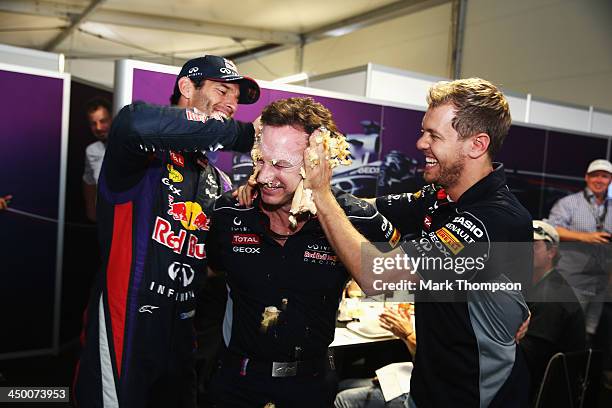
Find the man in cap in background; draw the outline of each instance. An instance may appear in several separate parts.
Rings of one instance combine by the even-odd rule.
[[[94,285],[82,336],[83,350],[75,373],[74,400],[78,406],[91,407],[195,407],[194,343],[192,319],[195,313],[195,294],[200,273],[205,270],[206,256],[204,241],[210,225],[205,201],[199,199],[210,194],[201,190],[212,186],[201,182],[202,160],[192,152],[224,148],[244,152],[250,151],[254,140],[254,125],[231,120],[239,103],[255,103],[259,96],[259,87],[254,80],[240,75],[232,61],[211,55],[187,61],[178,75],[174,91],[177,107],[163,107],[137,103],[124,107],[113,122],[99,180],[97,214],[103,265]]]
[[[530,397],[532,402],[536,395],[548,362],[553,355],[559,352],[583,351],[586,347],[586,337],[583,312],[571,287],[555,267],[560,259],[559,246],[559,235],[553,226],[544,221],[534,220],[533,245],[533,285],[528,298],[528,305],[531,312],[531,319],[528,331],[520,344],[525,354],[531,376]]]

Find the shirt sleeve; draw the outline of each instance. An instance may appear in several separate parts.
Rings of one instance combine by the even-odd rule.
[[[567,200],[563,198],[555,203],[551,210],[549,215],[548,222],[552,225],[556,227],[570,228],[571,224],[571,208],[567,204]]]
[[[400,237],[400,233],[387,218],[377,211],[375,207],[366,201],[359,199],[349,194],[344,194],[336,198],[338,202],[346,213],[349,220],[358,231],[369,241],[376,244],[378,248],[385,251],[393,248],[399,243]]]
[[[95,185],[96,183],[94,172],[89,155],[88,155],[86,151],[84,165],[83,182],[89,185]]]
[[[192,151],[200,151],[224,149],[248,152],[252,147],[254,139],[254,129],[252,124],[240,122],[231,119],[220,120],[206,116],[189,108],[188,109],[135,103],[124,107],[114,120],[108,139],[108,149],[103,170],[110,188],[116,191],[122,191],[135,185],[143,176],[152,154],[159,150]]]
[[[426,192],[425,190],[421,190],[415,193],[409,193],[395,194],[377,197],[375,202],[377,210],[395,226],[404,236],[420,232],[424,211],[424,200],[422,199]]]

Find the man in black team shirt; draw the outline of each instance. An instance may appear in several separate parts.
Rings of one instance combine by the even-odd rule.
[[[416,289],[416,327],[418,343],[409,399],[410,407],[527,407],[528,377],[525,362],[515,343],[515,334],[528,317],[528,310],[516,283],[526,290],[531,279],[532,255],[532,228],[530,215],[506,187],[503,165],[491,161],[499,150],[511,124],[509,106],[502,93],[488,81],[474,78],[434,84],[428,93],[429,106],[422,123],[422,132],[416,147],[426,155],[424,178],[428,185],[416,193],[376,198],[377,209],[404,234],[413,237],[403,240],[401,247],[386,256],[354,229],[335,200],[329,188],[331,172],[326,162],[324,147],[312,138],[306,156],[316,152],[321,164],[306,168],[306,186],[312,188],[319,221],[337,254],[364,291],[381,288],[383,283],[411,281]]]
[[[259,88],[254,80],[239,75],[233,61],[210,55],[188,61],[178,75],[172,102],[178,107],[162,107],[136,103],[123,108],[113,122],[99,181],[97,214],[102,256],[101,272],[95,281],[83,331],[83,350],[75,373],[74,402],[82,407],[195,407],[195,375],[193,367],[194,340],[192,322],[199,273],[205,270],[206,256],[204,241],[208,230],[210,213],[205,205],[211,189],[224,181],[209,178],[196,152],[223,148],[246,152],[251,149],[254,139],[254,125],[231,120],[238,103],[253,103],[259,98]]]
[[[254,150],[258,197],[251,208],[239,205],[229,192],[219,198],[215,205],[212,225],[207,243],[211,268],[227,272],[228,298],[223,330],[225,347],[220,366],[211,383],[211,389],[218,407],[263,407],[272,402],[276,408],[323,407],[330,406],[335,395],[335,387],[325,380],[329,365],[327,349],[334,336],[337,309],[348,275],[326,240],[317,218],[305,215],[297,216],[297,226],[290,226],[289,216],[293,198],[301,180],[300,168],[305,166],[302,156],[310,135],[321,126],[337,133],[330,111],[310,98],[291,98],[277,101],[264,108],[261,118],[262,125],[261,141]],[[335,188],[332,197],[346,213],[350,222],[372,241],[387,241],[388,247],[399,240],[399,234],[371,205]]]

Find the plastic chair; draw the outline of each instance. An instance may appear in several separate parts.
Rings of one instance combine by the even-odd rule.
[[[601,371],[601,352],[588,349],[581,351],[555,354],[548,363],[535,403],[534,408],[582,408],[591,404],[590,396],[594,393],[589,393],[591,386],[597,386],[599,375]]]

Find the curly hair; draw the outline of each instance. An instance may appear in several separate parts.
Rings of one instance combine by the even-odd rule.
[[[333,119],[332,114],[326,107],[309,97],[295,97],[274,101],[263,109],[261,117],[261,124],[275,127],[290,126],[294,127],[298,126],[304,129],[309,135],[315,130],[322,126],[326,127],[330,132],[339,134],[340,133]]]
[[[511,116],[508,102],[500,90],[494,85],[488,81],[480,78],[469,78],[452,81],[442,81],[435,84],[430,88],[427,98],[429,108],[434,108],[446,104],[452,104],[456,111],[452,124],[453,128],[458,132],[460,138],[464,139],[478,133],[487,133],[491,140],[488,149],[489,158],[493,159],[500,149],[511,125]]]

